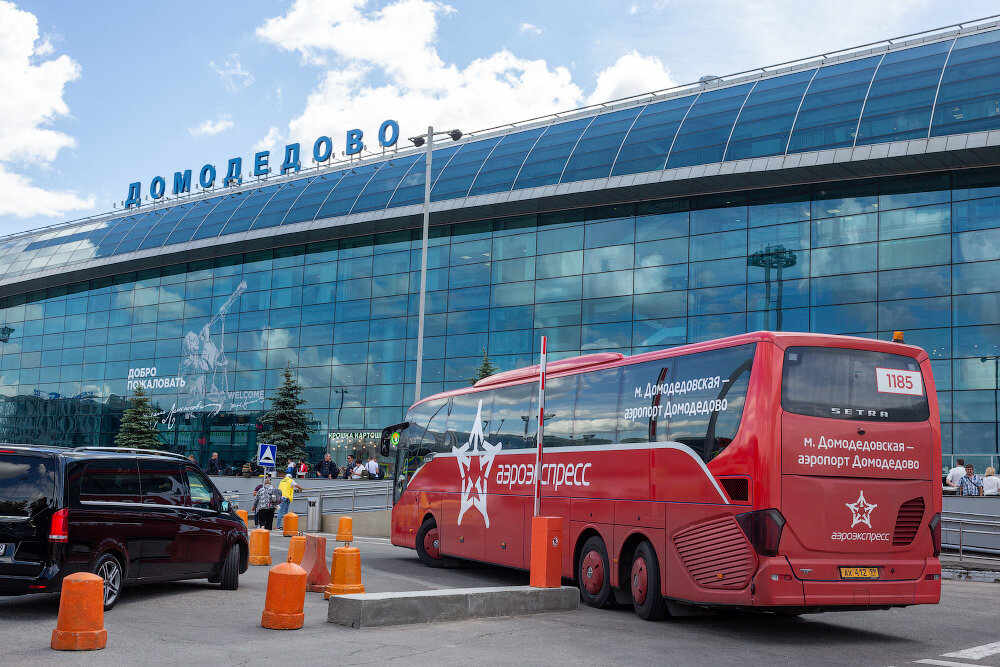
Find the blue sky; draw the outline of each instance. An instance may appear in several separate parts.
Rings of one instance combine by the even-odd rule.
[[[404,138],[431,124],[469,131],[696,80],[701,76],[726,74],[988,16],[997,11],[995,2],[968,0],[960,4],[917,0],[624,0],[531,1],[329,0],[245,0],[241,3],[17,1],[0,0],[0,235],[107,212],[126,197],[129,182],[140,181],[145,194],[154,175],[171,179],[174,171],[215,164],[222,173],[229,158],[243,156],[245,173],[253,151],[269,147],[276,167],[285,143],[301,141],[306,158],[315,138],[325,133],[340,144],[347,129],[359,127],[370,137],[386,117],[399,120]]]

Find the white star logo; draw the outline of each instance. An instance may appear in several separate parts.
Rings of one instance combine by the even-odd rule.
[[[487,509],[487,483],[495,455],[501,450],[501,444],[492,444],[486,441],[483,433],[481,416],[482,400],[479,400],[476,417],[468,440],[461,448],[451,447],[456,456],[462,481],[460,508],[457,523],[461,525],[464,514],[471,508],[477,509],[483,517],[487,528],[490,524]]]
[[[875,504],[867,503],[861,490],[858,500],[853,503],[844,504],[852,511],[853,517],[852,528],[859,523],[863,523],[872,529],[871,520],[872,511],[878,506]]]

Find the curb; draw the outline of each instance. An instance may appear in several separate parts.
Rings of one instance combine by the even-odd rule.
[[[942,568],[942,579],[949,580],[967,581],[991,583],[1000,583],[1000,572],[994,571],[986,571],[959,569]]]

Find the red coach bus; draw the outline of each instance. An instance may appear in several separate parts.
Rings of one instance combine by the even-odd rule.
[[[789,613],[882,608],[940,601],[940,423],[929,357],[921,348],[869,339],[799,333],[758,332],[633,356],[600,352],[547,365],[541,479],[541,515],[564,517],[562,577],[577,580],[583,602],[596,607],[631,601],[640,617],[652,619],[701,607],[732,607]],[[526,569],[530,562],[530,521],[533,509],[539,368],[535,366],[491,375],[470,388],[432,395],[411,407],[405,423],[384,430],[384,442],[397,444],[391,543],[413,549],[427,565],[442,565],[451,557]]]

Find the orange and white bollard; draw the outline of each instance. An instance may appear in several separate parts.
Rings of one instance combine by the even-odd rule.
[[[236,509],[236,513],[243,521],[245,525],[248,525],[249,519],[249,515],[247,511],[240,509]]]
[[[270,547],[269,545],[270,531],[265,529],[259,528],[250,532],[249,555],[249,565],[271,565]]]
[[[51,648],[58,650],[97,650],[106,648],[107,632],[103,625],[104,603],[104,580],[95,574],[83,572],[70,575],[63,579],[56,629],[52,631]]]
[[[352,519],[348,517],[340,517],[338,525],[337,541],[345,542],[345,545],[334,550],[331,569],[331,580],[324,593],[324,598],[328,599],[334,595],[364,593],[365,589],[361,582],[360,565],[360,551],[356,548],[349,545],[353,540],[352,527]]]
[[[290,538],[287,560],[290,563],[301,564],[303,559],[305,548],[306,540],[305,536],[297,535]]]
[[[306,571],[295,563],[282,563],[275,566],[269,571],[264,611],[262,615],[261,626],[270,629],[289,630],[302,628],[304,621],[304,604],[306,588]]]
[[[282,521],[283,536],[287,537],[297,535],[299,531],[298,528],[298,523],[299,517],[295,513],[291,512],[285,514]]]

